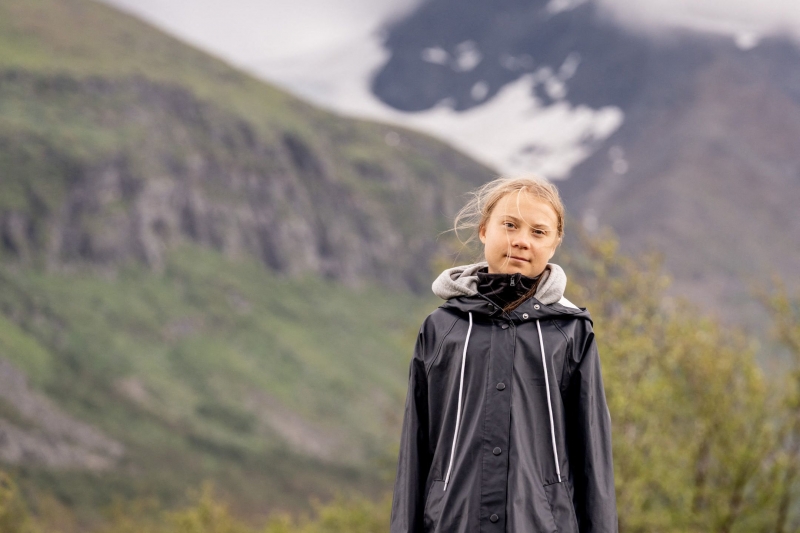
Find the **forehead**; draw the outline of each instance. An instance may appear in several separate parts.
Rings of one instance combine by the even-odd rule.
[[[532,225],[550,225],[555,227],[557,224],[557,215],[553,207],[545,200],[531,193],[522,191],[516,191],[507,194],[500,199],[495,206],[489,218],[500,217],[513,217],[524,221]]]

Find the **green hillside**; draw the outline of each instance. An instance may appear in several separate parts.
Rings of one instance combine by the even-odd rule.
[[[296,117],[291,113],[299,111],[323,116],[312,108],[278,90],[233,69],[224,63],[188,46],[133,18],[125,15],[104,4],[88,0],[69,0],[58,2],[50,0],[27,1],[5,0],[0,5],[0,63],[5,68],[56,74],[70,73],[82,77],[121,78],[131,76],[141,76],[157,82],[178,84],[190,88],[201,98],[212,99],[246,116],[258,115],[260,110],[267,110],[260,118],[269,118],[273,124],[296,125]],[[279,111],[287,107],[285,114]]]
[[[256,261],[229,262],[212,251],[190,246],[173,252],[163,273],[155,274],[133,263],[108,280],[84,273],[53,274],[3,267],[0,304],[5,313],[0,322],[0,355],[25,371],[33,386],[57,401],[59,407],[119,441],[126,449],[114,467],[96,472],[74,465],[54,469],[35,464],[16,465],[14,472],[32,488],[52,490],[67,504],[99,508],[111,503],[112,496],[158,495],[167,501],[183,496],[185,489],[211,478],[246,510],[302,505],[308,494],[323,494],[339,486],[385,488],[386,477],[393,475],[390,454],[397,435],[409,353],[420,319],[433,306],[430,300],[368,288],[353,290],[312,278],[290,281],[269,273]]]
[[[59,2],[5,2],[0,5],[0,152],[4,169],[3,248],[19,256],[34,255],[48,264],[81,261],[105,265],[135,258],[157,268],[163,262],[162,251],[186,239],[217,249],[229,256],[254,255],[275,270],[293,274],[313,273],[354,284],[365,278],[377,279],[396,288],[421,289],[429,284],[427,269],[436,252],[435,235],[446,228],[461,200],[458,196],[491,176],[487,170],[438,141],[393,127],[344,119],[316,109],[153,30],[141,22],[89,0]]]
[[[104,5],[88,0],[0,0],[0,430],[7,438],[0,446],[0,465],[15,477],[34,510],[53,501],[88,521],[111,502],[154,496],[167,506],[178,502],[204,479],[213,479],[219,492],[244,516],[307,507],[310,496],[328,497],[336,491],[385,491],[392,476],[410,350],[421,319],[437,304],[427,290],[433,265],[440,261],[448,241],[435,242],[461,202],[459,195],[490,177],[488,171],[442,143],[395,127],[344,119],[319,110]]]

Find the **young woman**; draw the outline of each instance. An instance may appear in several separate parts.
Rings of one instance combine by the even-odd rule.
[[[563,239],[563,206],[555,186],[537,179],[500,179],[481,187],[456,219],[456,229],[471,228],[483,244],[485,262],[445,270],[433,284],[433,292],[446,301],[422,323],[411,364],[391,519],[391,533],[451,533],[494,532],[527,533],[615,532],[617,527],[609,416],[590,316],[563,297],[567,277],[559,266],[548,262]]]

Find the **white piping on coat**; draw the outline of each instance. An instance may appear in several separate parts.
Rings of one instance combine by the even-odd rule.
[[[538,318],[536,322],[539,337],[543,368],[544,372],[547,396],[548,407],[551,430],[551,436],[557,474],[559,483],[561,482],[561,478],[559,461],[556,444],[552,406],[549,384],[549,380],[546,362],[546,357],[544,349],[542,332]]]
[[[473,313],[469,312],[469,325],[463,352],[462,357],[458,398],[456,422],[452,444],[450,461],[444,482],[444,490],[446,490],[454,460],[456,445],[460,423],[460,419],[462,400],[462,396],[464,377],[465,361],[473,323],[472,314]]]

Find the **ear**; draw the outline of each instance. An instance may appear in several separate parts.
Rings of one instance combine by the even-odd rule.
[[[486,240],[486,229],[485,225],[481,225],[479,228],[479,238],[482,243],[485,244]]]

